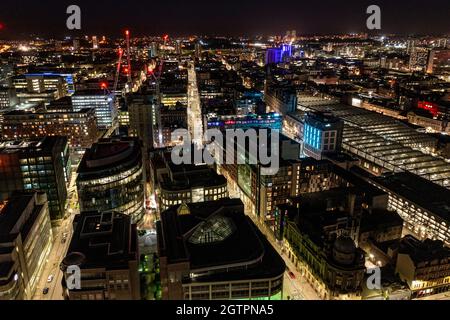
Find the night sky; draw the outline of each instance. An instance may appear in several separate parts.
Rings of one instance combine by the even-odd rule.
[[[175,0],[124,0],[120,1],[94,0],[83,1],[71,0],[0,0],[0,24],[5,25],[0,32],[0,38],[18,38],[32,34],[57,37],[75,34],[65,28],[67,5],[78,4],[82,10],[82,34],[117,35],[127,26],[137,35],[159,35],[167,33],[174,36],[183,36],[195,34],[204,35],[246,35],[250,36],[274,34],[284,34],[286,30],[296,29],[298,34],[308,34],[345,33],[367,31],[365,28],[367,16],[365,12],[368,5],[379,4],[382,10],[382,33],[415,34],[441,34],[450,33],[450,0],[346,0],[339,1],[323,0],[297,1],[269,0],[193,0],[189,1]]]

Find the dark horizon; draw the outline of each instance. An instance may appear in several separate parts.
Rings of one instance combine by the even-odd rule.
[[[312,3],[304,1],[276,1],[260,0],[228,1],[224,3],[213,3],[203,0],[192,2],[175,0],[170,4],[132,0],[124,2],[102,0],[98,1],[48,0],[44,4],[28,0],[3,0],[1,4],[0,21],[4,26],[0,31],[0,39],[22,39],[31,35],[56,38],[66,36],[99,34],[97,35],[119,36],[124,28],[130,28],[135,36],[169,34],[175,36],[205,35],[240,36],[264,36],[284,33],[288,30],[296,30],[298,35],[309,34],[338,34],[368,32],[366,28],[366,8],[372,4],[380,5],[382,12],[382,29],[375,33],[379,34],[419,35],[441,35],[450,33],[450,24],[447,19],[450,8],[450,0],[430,0],[425,4],[420,0],[400,1],[389,1],[349,0],[341,2],[327,0]],[[66,8],[72,4],[80,5],[82,12],[82,31],[71,31],[66,28]]]

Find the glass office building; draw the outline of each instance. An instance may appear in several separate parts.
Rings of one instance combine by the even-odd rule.
[[[121,139],[104,139],[93,145],[93,147],[87,150],[81,162],[78,170],[77,185],[81,212],[90,211],[94,211],[105,212],[114,211],[128,215],[132,217],[134,223],[140,222],[144,214],[144,170],[141,149],[141,144],[138,139],[132,138],[123,138]]]

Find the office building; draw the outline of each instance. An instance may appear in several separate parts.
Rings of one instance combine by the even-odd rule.
[[[95,108],[95,115],[97,119],[97,127],[100,129],[109,129],[116,123],[118,115],[118,108],[116,102],[114,98],[114,94],[109,92],[105,90],[85,90],[81,91],[78,91],[74,93],[71,98],[72,100],[73,110],[77,112],[83,109],[90,108]]]
[[[411,296],[412,299],[425,297],[450,291],[450,248],[443,246],[443,242],[430,240],[421,241],[412,236],[408,235],[401,242],[398,251],[396,269],[396,273],[398,273],[401,279],[407,283],[412,293]]]
[[[163,300],[227,300],[236,299],[259,300],[280,300],[282,296],[285,263],[249,217],[244,214],[244,206],[239,199],[222,199],[217,201],[174,206],[161,214],[161,220],[157,222],[158,250],[160,261],[162,296]]]
[[[281,115],[285,116],[288,114],[297,110],[297,97],[295,89],[292,87],[287,87],[283,86],[273,85],[266,83],[265,96],[265,100],[267,107],[267,111],[275,112]]]
[[[46,262],[49,257],[52,246],[53,240],[47,197],[45,193],[15,193],[7,200],[0,203],[0,300],[31,300],[37,288],[43,274]]]
[[[344,121],[344,129],[342,145],[343,150],[361,159],[361,166],[374,175],[381,175],[387,172],[399,172],[406,171],[418,175],[439,185],[450,188],[450,164],[440,158],[433,156],[436,151],[437,140],[431,136],[420,132],[395,119],[380,114],[355,107],[341,104],[337,101],[306,95],[308,96],[299,96],[299,110],[307,112],[314,111],[331,113]]]
[[[343,121],[329,114],[319,113],[307,113],[304,122],[303,136],[304,146],[303,152],[307,156],[320,160],[327,154],[341,151],[342,138],[344,125]]]
[[[6,200],[14,191],[19,190],[45,192],[47,195],[51,220],[56,223],[61,221],[65,216],[65,208],[67,196],[67,187],[71,174],[71,166],[68,139],[65,137],[45,137],[40,139],[36,139],[16,141],[6,141],[0,143],[0,200]]]
[[[81,211],[92,211],[107,212],[116,211],[131,216],[134,224],[140,222],[144,214],[144,185],[145,173],[142,156],[140,141],[136,138],[112,138],[108,139],[102,139],[86,151],[78,169],[77,185],[78,191],[78,197]]]
[[[265,128],[273,130],[282,130],[282,117],[276,113],[254,114],[249,114],[238,116],[233,115],[215,116],[205,116],[205,127],[209,129],[216,128],[220,130],[235,129],[244,129],[242,130],[253,128]]]
[[[140,283],[138,270],[139,260],[139,252],[137,230],[136,226],[127,215],[115,212],[84,212],[75,217],[73,224],[73,236],[66,255],[61,264],[61,268],[64,273],[62,284],[64,299],[69,300],[140,300]],[[80,267],[80,288],[73,288],[68,267]]]
[[[64,136],[68,138],[69,143],[72,148],[90,148],[98,137],[98,131],[96,123],[95,109],[83,109],[77,112],[73,111],[58,112],[46,111],[29,112],[25,111],[12,111],[3,115],[3,119],[2,132],[4,139],[17,139],[40,138],[48,136]]]
[[[172,206],[187,203],[193,203],[220,200],[222,198],[228,197],[227,181],[224,176],[218,174],[211,168],[206,165],[187,165],[189,164],[175,165],[171,160],[171,155],[169,151],[158,158],[164,162],[164,168],[155,173],[159,182],[159,205],[161,210],[165,210]],[[151,161],[158,161],[158,159],[154,159]]]
[[[18,104],[19,100],[18,100],[16,92],[14,88],[12,88],[0,86],[0,110],[4,109],[8,109],[13,107]]]
[[[276,64],[282,62],[283,56],[283,52],[281,48],[269,48],[268,50],[267,48],[266,55],[265,64]]]
[[[428,58],[427,73],[440,76],[444,76],[448,78],[450,75],[450,49],[435,49],[431,50]]]
[[[127,96],[127,100],[129,121],[129,135],[133,137],[138,137],[142,142],[146,150],[153,147],[158,142],[156,138],[158,134],[158,113],[159,106],[157,97],[153,95],[134,94]]]
[[[389,194],[389,209],[394,210],[403,218],[406,228],[421,240],[428,239],[443,241],[446,245],[450,245],[450,191],[446,188],[437,185],[429,181],[411,173],[404,172],[391,175],[384,177],[372,178],[369,180],[382,190]]]

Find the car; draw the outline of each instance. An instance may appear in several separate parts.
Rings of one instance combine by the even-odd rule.
[[[47,280],[48,283],[51,283],[53,281],[54,277],[54,275],[49,275],[48,279]]]
[[[49,288],[44,288],[43,290],[43,294],[46,295],[48,294],[49,290]]]
[[[290,271],[289,270],[288,275],[289,275],[291,279],[296,279],[296,277],[294,273]]]

